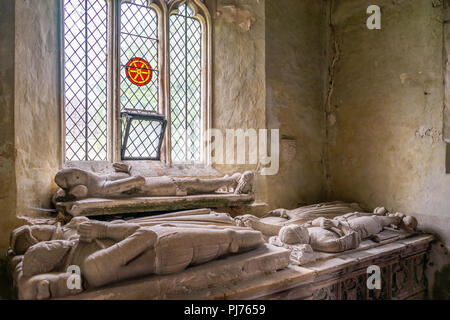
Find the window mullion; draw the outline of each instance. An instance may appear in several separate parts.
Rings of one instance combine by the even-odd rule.
[[[162,86],[164,98],[163,105],[163,111],[165,115],[168,122],[166,129],[165,140],[164,144],[165,148],[164,152],[166,164],[169,166],[172,166],[173,159],[172,158],[172,152],[171,129],[171,110],[170,87],[170,57],[169,28],[170,12],[167,10],[163,11],[162,24],[160,27],[162,32],[160,38],[162,39],[163,53],[162,60],[162,65],[164,69],[164,74],[162,74],[163,81],[162,79],[163,86]]]
[[[185,79],[184,77],[185,85],[185,154],[186,160],[188,157],[188,80],[187,82],[188,77],[187,64],[188,48],[187,40],[188,42],[187,31],[188,26],[187,23],[187,4],[188,6],[187,2],[186,5],[184,15],[184,26],[185,26],[184,30],[185,40],[184,44],[185,48],[184,62],[185,68]]]
[[[120,148],[120,93],[120,65],[119,55],[120,45],[120,8],[121,0],[109,0],[111,8],[110,13],[110,21],[111,19],[110,27],[111,33],[109,39],[110,48],[108,52],[109,53],[110,67],[110,74],[109,78],[111,91],[112,93],[110,99],[110,110],[108,113],[110,123],[109,127],[111,132],[110,139],[111,150],[110,155],[110,159],[112,162],[116,162],[120,160],[119,150]]]
[[[85,100],[85,160],[88,161],[89,159],[88,150],[89,152],[88,143],[88,99],[89,101],[88,94],[88,89],[89,91],[88,84],[88,16],[87,7],[88,5],[87,0],[84,1],[84,5],[85,33],[85,91],[86,95]]]

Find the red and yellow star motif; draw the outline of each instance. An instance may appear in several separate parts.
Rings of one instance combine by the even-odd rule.
[[[152,77],[152,69],[149,63],[145,60],[141,58],[131,58],[127,64],[126,69],[126,74],[129,81],[138,86],[142,86],[147,85],[151,81]]]

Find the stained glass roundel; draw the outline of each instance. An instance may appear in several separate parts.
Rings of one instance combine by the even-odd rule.
[[[142,86],[147,85],[151,81],[153,72],[151,67],[149,63],[145,60],[141,58],[136,57],[129,60],[126,67],[126,75],[130,82],[138,86]]]

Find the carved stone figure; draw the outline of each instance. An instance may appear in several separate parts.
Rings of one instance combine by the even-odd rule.
[[[63,226],[59,223],[48,224],[26,225],[20,227],[12,231],[10,237],[10,248],[14,255],[22,255],[33,245],[39,242],[54,240],[74,240],[79,239],[78,226],[82,223],[91,221],[86,217],[73,217],[71,221]],[[183,211],[131,219],[127,220],[128,223],[138,224],[142,227],[147,227],[162,224],[167,224],[179,226],[192,226],[212,228],[217,227],[232,228],[236,228],[234,221],[229,214],[213,212],[209,209],[198,209],[194,210]],[[125,220],[116,220],[111,223],[125,223]]]
[[[334,218],[334,217],[353,212],[359,212],[363,211],[357,203],[347,203],[339,201],[322,203],[306,206],[291,210],[281,209],[277,209],[269,212],[265,217],[261,218],[250,215],[243,215],[235,218],[237,225],[249,227],[260,231],[267,237],[278,235],[282,227],[293,224],[301,225],[320,217]]]
[[[44,225],[24,225],[12,231],[10,237],[10,249],[14,255],[22,255],[32,246],[40,242],[55,240],[69,240],[78,239],[79,237],[77,230],[78,227],[81,223],[90,221],[85,217],[75,217],[67,224],[62,227],[60,223],[53,225],[46,224]]]
[[[345,215],[336,217],[332,219],[322,217],[303,225],[292,225],[284,226],[280,231],[278,237],[271,239],[271,243],[279,246],[299,244],[309,244],[314,250],[333,253],[340,252],[357,248],[362,240],[368,239],[379,233],[386,227],[391,226],[395,226],[406,229],[410,231],[415,229],[417,225],[416,219],[410,216],[406,216],[399,214],[391,214],[384,216],[374,215],[370,216],[359,213],[351,213]]]
[[[205,263],[231,253],[239,253],[251,250],[265,243],[260,232],[248,229],[207,226],[164,224],[148,227],[143,227],[138,224],[116,221],[111,223],[82,220],[85,218],[73,218],[71,230],[77,225],[78,235],[66,231],[67,240],[50,240],[56,231],[42,226],[23,228],[15,232],[11,240],[11,247],[16,254],[27,247],[27,237],[31,239],[29,243],[37,242],[26,249],[22,262],[21,293],[23,299],[44,299],[52,297],[59,297],[80,293],[83,289],[76,290],[68,288],[67,281],[71,275],[66,272],[69,266],[79,266],[84,282],[84,288],[101,286],[132,278],[153,274],[162,275],[180,272],[189,266]]]
[[[311,220],[316,218],[325,216],[330,218],[352,212],[362,212],[362,209],[358,203],[347,203],[339,201],[335,201],[331,202],[320,203],[301,207],[291,210],[281,209],[277,209],[269,212],[269,216],[278,217],[288,219],[290,224],[297,224]]]
[[[184,196],[191,195],[212,194],[222,189],[228,190],[233,189],[236,194],[250,193],[253,185],[254,174],[250,171],[241,174],[237,173],[230,177],[226,176],[222,178],[209,179],[187,178],[177,178],[165,176],[159,177],[152,177],[132,176],[119,164],[115,164],[116,173],[102,176],[84,170],[72,168],[64,169],[58,172],[55,177],[55,182],[61,189],[55,194],[54,201],[61,202],[79,200],[87,198],[112,198],[147,197]]]

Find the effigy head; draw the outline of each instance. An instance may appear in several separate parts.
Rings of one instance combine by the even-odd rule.
[[[67,190],[75,186],[82,185],[87,185],[88,181],[88,173],[82,170],[73,168],[66,168],[68,169],[63,169],[58,172],[55,177],[55,182],[61,189]]]
[[[254,177],[254,173],[251,171],[246,171],[241,175],[236,188],[235,191],[236,194],[248,194],[252,192],[253,191]]]
[[[308,229],[304,227],[299,225],[287,225],[289,226],[285,226],[280,230],[279,234],[279,238],[283,243],[288,244],[308,244],[310,239],[309,238],[309,234]]]
[[[10,239],[10,249],[17,255],[23,255],[30,247],[39,241],[32,235],[31,226],[25,225],[15,229],[11,232]]]
[[[418,223],[416,218],[412,216],[406,216],[402,218],[402,223],[405,229],[410,232],[415,232],[417,229]]]

